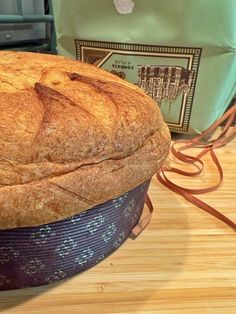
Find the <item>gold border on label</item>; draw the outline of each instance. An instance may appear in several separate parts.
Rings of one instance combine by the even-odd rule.
[[[189,70],[193,70],[195,74],[193,80],[189,94],[183,93],[182,100],[179,119],[178,123],[174,123],[170,121],[166,121],[171,131],[176,132],[188,132],[189,125],[191,114],[195,89],[201,54],[202,48],[188,47],[162,46],[136,44],[120,43],[109,42],[95,41],[81,40],[75,39],[76,55],[76,59],[84,61],[84,50],[94,50],[94,49],[108,52],[105,58],[96,65],[100,68],[114,53],[122,55],[132,55],[161,57],[176,58],[183,58],[188,60],[187,69]]]

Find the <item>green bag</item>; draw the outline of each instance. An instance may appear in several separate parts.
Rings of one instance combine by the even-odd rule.
[[[59,54],[91,63],[103,68],[139,86],[161,106],[162,113],[171,131],[183,133],[200,133],[209,126],[224,113],[236,91],[235,83],[236,79],[236,56],[235,52],[236,40],[236,0],[168,0],[164,1],[160,0],[54,0],[53,5],[57,37],[57,48]]]

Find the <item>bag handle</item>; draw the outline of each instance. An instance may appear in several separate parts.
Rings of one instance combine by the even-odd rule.
[[[218,189],[223,179],[223,170],[217,157],[214,150],[227,144],[236,134],[236,124],[231,129],[230,127],[236,116],[236,101],[233,106],[220,118],[202,133],[189,140],[178,140],[172,145],[171,150],[173,156],[186,164],[192,164],[197,170],[192,172],[184,171],[180,169],[173,167],[168,168],[164,167],[157,172],[156,177],[162,184],[174,192],[180,194],[188,201],[209,213],[229,226],[236,232],[236,223],[208,204],[195,197],[194,194],[201,194],[210,192]],[[214,185],[206,188],[196,189],[189,189],[174,183],[166,175],[167,172],[173,172],[181,175],[194,177],[202,173],[204,169],[204,163],[200,158],[208,153],[210,153],[212,162],[214,163],[219,174],[219,181]],[[204,138],[207,136],[219,126],[225,120],[227,121],[218,137],[214,140],[204,141]],[[184,150],[196,147],[203,148],[201,152],[195,156],[193,156],[183,153]]]

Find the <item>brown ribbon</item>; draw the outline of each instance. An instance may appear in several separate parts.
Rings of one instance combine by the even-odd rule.
[[[218,189],[223,179],[223,170],[217,157],[214,150],[227,144],[236,134],[236,124],[231,129],[230,127],[236,116],[236,102],[225,114],[206,130],[202,133],[190,140],[179,140],[174,143],[171,148],[172,155],[186,164],[191,164],[196,167],[197,171],[189,172],[173,167],[167,168],[163,167],[156,175],[157,179],[165,186],[176,193],[182,195],[185,199],[214,216],[229,226],[236,232],[236,223],[231,220],[211,206],[194,196],[194,194],[201,194],[210,192]],[[172,182],[166,175],[167,172],[173,172],[181,175],[194,177],[202,173],[204,169],[204,164],[200,158],[210,152],[211,159],[216,166],[219,174],[219,181],[214,185],[210,187],[198,189],[191,189],[180,186]],[[225,120],[227,120],[219,136],[214,140],[204,141],[205,137],[210,134]],[[194,147],[203,148],[201,152],[195,156],[187,155],[181,151]]]
[[[141,218],[137,224],[132,230],[130,236],[131,239],[135,239],[147,226],[150,222],[152,217],[153,209],[154,209],[150,198],[148,194],[147,194],[145,198],[145,203],[147,206],[149,210],[149,212],[145,217]]]
[[[171,151],[174,157],[185,163],[193,165],[197,170],[189,172],[173,167],[168,168],[162,167],[156,174],[157,179],[165,186],[174,192],[180,194],[188,201],[209,213],[229,226],[236,232],[236,223],[235,223],[217,210],[208,204],[195,197],[194,194],[201,194],[210,192],[218,189],[223,179],[223,170],[217,157],[214,150],[225,145],[236,136],[236,124],[231,129],[230,127],[236,116],[236,101],[233,106],[220,118],[202,133],[189,140],[178,140],[172,144]],[[204,164],[201,157],[208,153],[210,153],[211,158],[217,169],[219,174],[219,182],[210,187],[198,189],[190,189],[177,185],[167,178],[166,172],[173,172],[181,175],[193,177],[201,174],[204,169]],[[144,230],[151,220],[153,210],[153,206],[149,196],[147,195],[145,199],[145,202],[149,210],[149,214],[142,218],[132,230],[130,237],[134,239]],[[212,133],[223,121],[227,121],[216,139],[204,141],[204,138]],[[194,147],[203,148],[201,152],[195,156],[187,155],[181,151]]]

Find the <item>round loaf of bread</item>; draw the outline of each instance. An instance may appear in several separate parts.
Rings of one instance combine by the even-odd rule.
[[[57,56],[33,53],[0,51],[0,110],[1,114],[0,125],[0,229],[39,225],[64,219],[118,196],[148,180],[165,163],[170,147],[170,133],[155,102],[137,87],[103,70],[87,64]]]

